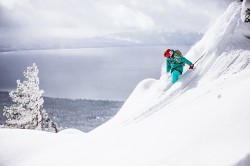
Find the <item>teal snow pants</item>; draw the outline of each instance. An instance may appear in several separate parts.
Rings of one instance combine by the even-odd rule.
[[[172,78],[172,83],[174,84],[178,79],[181,74],[179,71],[175,70],[173,70],[172,74],[171,72]]]

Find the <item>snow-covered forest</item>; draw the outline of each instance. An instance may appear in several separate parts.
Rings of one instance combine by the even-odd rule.
[[[250,95],[249,87],[250,83],[250,25],[248,21],[249,13],[250,1],[246,0],[242,2],[237,0],[231,3],[222,15],[218,17],[214,24],[204,35],[202,39],[191,48],[185,56],[193,62],[202,57],[200,61],[196,63],[194,70],[185,69],[181,78],[173,85],[164,65],[159,69],[162,73],[159,79],[149,78],[141,81],[136,87],[117,114],[110,120],[87,134],[75,129],[65,129],[58,133],[52,133],[34,130],[0,129],[0,160],[1,166],[25,166],[42,165],[52,166],[56,165],[65,166],[71,165],[80,166],[84,165],[95,166],[167,166],[250,166],[250,105],[249,101]]]
[[[78,129],[84,132],[88,132],[94,129],[112,118],[120,109],[124,102],[119,101],[97,100],[80,99],[76,100],[59,98],[43,97],[44,101],[43,107],[47,112],[52,119],[57,123],[59,127],[63,129],[68,128],[73,128]],[[12,102],[8,92],[0,92],[0,125],[5,123],[6,118],[3,114],[3,110],[4,106],[11,106]]]

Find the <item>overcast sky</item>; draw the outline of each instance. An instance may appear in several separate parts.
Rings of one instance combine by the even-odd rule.
[[[183,31],[204,32],[213,22],[215,18],[221,14],[232,0],[175,0],[0,0],[0,28],[1,36],[18,35],[44,36],[65,37],[78,38],[96,36],[119,32],[139,30],[165,30],[174,31],[179,30]]]

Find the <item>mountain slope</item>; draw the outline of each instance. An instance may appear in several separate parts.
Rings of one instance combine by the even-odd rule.
[[[60,38],[45,38],[42,36],[38,38],[27,37],[25,41],[22,36],[15,35],[13,38],[8,37],[0,36],[1,41],[5,41],[0,43],[0,51],[2,52],[22,50],[39,50],[67,48],[87,48],[106,47],[110,47],[145,46],[149,46],[156,45],[154,46],[165,45],[187,45],[189,46],[200,40],[203,34],[199,33],[185,32],[177,32],[155,31],[133,31],[131,32],[127,32],[111,34],[103,36],[87,38],[76,39]]]
[[[162,75],[159,80],[149,79],[142,81],[135,89],[116,116],[111,120],[88,134],[84,134],[75,130],[65,130],[59,134],[45,133],[36,131],[20,130],[0,130],[0,164],[6,166],[61,165],[59,166],[73,165],[80,166],[84,165],[97,166],[103,165],[116,166],[156,166],[192,166],[196,165],[201,166],[248,166],[250,149],[250,105],[249,101],[250,95],[249,87],[250,83],[250,41],[242,35],[240,20],[241,2],[234,2],[205,35],[202,40],[189,51],[186,56],[193,61],[205,53],[205,56],[194,71],[188,70],[177,83],[171,85],[170,80],[162,68]]]
[[[156,107],[167,105],[173,100],[174,100],[187,90],[196,86],[208,83],[219,78],[229,77],[239,72],[246,70],[250,68],[249,64],[250,54],[249,50],[250,48],[250,41],[242,35],[240,30],[242,25],[238,21],[240,17],[241,3],[235,2],[230,5],[225,13],[217,20],[212,28],[204,35],[203,39],[194,46],[192,48],[186,55],[192,62],[196,61],[200,56],[204,55],[203,59],[197,64],[197,68],[193,71],[187,71],[176,84],[172,85],[170,80],[169,75],[165,74],[165,66],[163,66],[160,80],[149,79],[141,82],[136,88],[112,122],[113,124],[116,120],[119,123],[123,123],[123,121],[129,121],[130,116],[133,120],[135,116],[141,116],[145,114],[149,114],[154,111]]]

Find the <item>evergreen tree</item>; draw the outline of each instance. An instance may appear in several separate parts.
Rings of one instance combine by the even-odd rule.
[[[35,63],[32,66],[28,67],[24,74],[25,80],[21,84],[20,80],[17,80],[17,88],[15,91],[11,91],[9,95],[12,99],[14,103],[11,107],[4,107],[4,116],[7,116],[6,126],[12,128],[30,129],[43,130],[54,132],[58,132],[58,128],[56,124],[51,120],[46,112],[43,108],[44,101],[41,95],[45,92],[39,89],[38,69]]]

